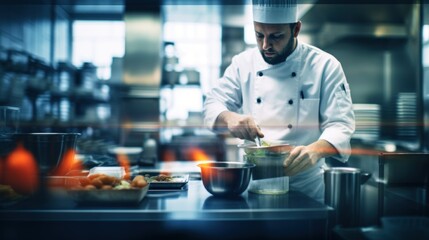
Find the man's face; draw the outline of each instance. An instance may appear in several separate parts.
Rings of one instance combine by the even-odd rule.
[[[295,40],[293,32],[289,24],[266,24],[254,22],[254,26],[256,37],[258,47],[261,53],[263,58],[267,63],[272,64],[277,64],[285,61],[287,57],[291,54],[295,47]]]

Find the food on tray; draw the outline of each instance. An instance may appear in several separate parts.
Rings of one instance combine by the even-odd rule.
[[[146,180],[143,176],[139,175],[138,175],[132,180],[131,185],[133,187],[142,188],[146,186],[148,184]]]
[[[144,174],[145,179],[149,184],[150,182],[150,189],[154,190],[155,189],[174,189],[178,190],[188,183],[189,178],[189,174],[182,174],[178,175],[171,173],[161,173],[156,175],[148,174]]]
[[[161,174],[155,176],[151,176],[147,174],[145,176],[147,181],[153,183],[173,183],[182,182],[186,182],[187,180],[186,176],[175,175]]]
[[[131,181],[129,180],[122,179],[107,175],[106,174],[96,173],[97,174],[92,174],[85,177],[80,177],[78,186],[73,187],[73,189],[85,189],[89,190],[98,189],[107,190],[114,189],[129,189],[142,188],[147,187],[148,183],[142,175],[138,175],[134,177]]]
[[[173,180],[173,177],[170,175],[161,174],[159,175],[150,177],[152,178],[150,179],[154,182],[169,182]]]

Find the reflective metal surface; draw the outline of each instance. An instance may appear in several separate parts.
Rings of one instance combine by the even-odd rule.
[[[49,201],[36,203],[32,201],[26,201],[7,209],[0,209],[0,233],[14,233],[2,239],[25,239],[37,237],[45,238],[49,232],[49,238],[56,239],[64,238],[65,234],[71,239],[105,238],[136,239],[146,238],[153,239],[193,239],[253,239],[258,238],[266,240],[283,238],[290,239],[326,239],[328,231],[329,218],[332,208],[324,205],[296,191],[281,195],[263,195],[244,192],[241,196],[231,198],[215,197],[205,190],[201,181],[190,181],[188,190],[184,191],[172,192],[168,195],[160,195],[149,190],[147,196],[137,205],[122,205],[118,206],[104,205],[93,205],[89,206],[77,204],[65,195],[55,195]],[[80,230],[63,232],[65,226],[69,229],[78,229]],[[38,229],[31,232],[27,229]]]
[[[247,188],[249,184],[252,172],[252,170],[256,165],[251,163],[231,162],[210,162],[208,163],[203,163],[198,165],[201,169],[201,175],[204,186],[208,192],[216,196],[234,196],[242,194]]]
[[[14,141],[17,143],[22,143],[27,150],[31,152],[34,156],[42,172],[45,172],[58,165],[65,155],[69,150],[76,150],[76,145],[77,139],[80,135],[80,133],[19,133],[13,135]]]
[[[346,227],[354,227],[359,225],[360,201],[361,184],[364,183],[369,175],[362,172],[356,168],[336,167],[334,168],[326,169],[324,173],[325,185],[325,203],[335,209],[335,220],[336,224]]]
[[[280,195],[262,195],[245,192],[240,196],[229,198],[214,197],[205,190],[201,181],[190,181],[188,190],[179,192],[173,197],[160,197],[154,192],[149,190],[146,196],[138,206],[123,206],[115,208],[100,204],[89,207],[77,205],[68,195],[54,194],[50,196],[49,204],[45,204],[35,201],[27,201],[10,209],[0,209],[0,220],[59,220],[80,220],[84,221],[97,220],[128,221],[132,219],[142,221],[168,220],[173,221],[193,220],[197,221],[210,220],[245,221],[252,220],[284,220],[303,219],[307,220],[314,219],[326,219],[331,208],[316,201],[299,192],[292,191],[288,194]]]
[[[126,26],[126,38],[124,61],[124,82],[127,84],[135,84],[149,86],[159,86],[161,79],[161,64],[162,24],[160,10],[156,11],[149,9],[140,9],[136,10],[127,8],[126,13],[124,18]]]

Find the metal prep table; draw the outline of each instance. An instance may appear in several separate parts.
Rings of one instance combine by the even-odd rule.
[[[29,237],[37,239],[88,239],[92,238],[103,239],[149,239],[171,237],[177,239],[250,239],[260,238],[265,239],[285,239],[286,237],[312,239],[328,238],[330,226],[329,221],[333,209],[318,202],[298,192],[291,191],[283,195],[262,195],[245,192],[240,197],[232,198],[218,198],[211,195],[206,191],[201,181],[191,179],[184,189],[177,191],[150,191],[139,204],[126,206],[116,205],[109,206],[79,205],[65,195],[57,194],[51,196],[43,201],[33,201],[29,199],[18,204],[0,209],[0,239],[28,239]]]

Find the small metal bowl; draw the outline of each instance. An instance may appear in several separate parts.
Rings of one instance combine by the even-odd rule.
[[[217,196],[229,197],[241,195],[248,187],[251,178],[252,170],[256,165],[252,163],[236,162],[205,162],[197,165],[201,168],[201,176],[203,184],[207,191],[211,193],[212,195]]]
[[[275,155],[286,154],[290,152],[293,148],[293,145],[290,144],[290,142],[282,141],[269,141],[269,146],[262,146],[258,147],[255,143],[249,143],[239,144],[238,147],[244,149],[244,152],[249,155]]]

